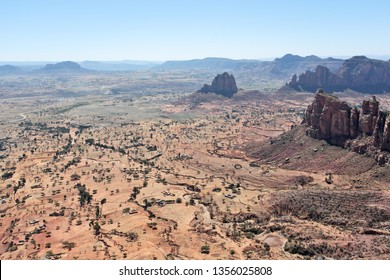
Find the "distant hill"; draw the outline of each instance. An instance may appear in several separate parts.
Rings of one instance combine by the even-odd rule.
[[[323,59],[319,57],[314,55],[303,57],[297,55],[287,54],[281,58],[276,58],[271,65],[271,73],[283,76],[291,73],[295,74],[299,74],[304,72],[308,70],[313,71],[319,65],[325,66],[332,72],[336,72],[340,67],[344,61],[344,60],[332,58],[327,58]]]
[[[41,67],[40,71],[47,72],[80,72],[87,71],[87,70],[83,68],[77,63],[70,61],[63,61],[65,62],[61,62],[53,64],[48,64],[42,68]]]
[[[299,76],[294,75],[288,85],[289,87],[299,91],[309,91],[314,92],[319,88],[323,88],[326,92],[342,91],[347,89],[351,89],[359,92],[368,93],[377,93],[390,92],[390,62],[368,58],[364,56],[355,56],[345,61],[336,73],[334,73],[327,67],[320,65],[316,67],[315,71],[307,71]]]
[[[4,75],[15,74],[21,73],[23,72],[21,68],[11,65],[2,65],[4,66],[0,66],[0,75]]]

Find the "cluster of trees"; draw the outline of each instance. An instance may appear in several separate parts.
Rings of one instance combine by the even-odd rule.
[[[85,184],[76,183],[75,188],[77,188],[79,192],[79,198],[80,206],[83,206],[85,203],[90,204],[92,200],[93,195],[90,194],[87,190]]]

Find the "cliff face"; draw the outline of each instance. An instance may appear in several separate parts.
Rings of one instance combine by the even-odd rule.
[[[351,89],[354,89],[359,91],[372,93],[377,92],[381,93],[381,92],[390,90],[390,63],[385,61],[370,59],[366,57],[362,56],[356,56],[349,59],[344,62],[342,66],[338,71],[338,75],[342,77],[345,82],[346,86],[350,86]]]
[[[328,142],[335,145],[342,146],[346,140],[351,138],[351,132],[355,134],[354,129],[351,130],[351,109],[346,102],[341,101],[337,98],[323,93],[319,93],[315,97],[314,101],[308,108],[306,112],[305,123],[309,125],[308,134],[314,138],[326,140]]]
[[[291,81],[288,85],[297,90],[315,91],[319,86],[329,92],[338,91],[349,89],[367,93],[375,93],[390,92],[390,63],[386,61],[375,60],[362,56],[356,56],[345,61],[337,72],[333,73],[326,67],[322,66],[318,66],[314,72],[308,71],[298,77],[294,75]]]
[[[204,93],[213,92],[217,94],[219,94],[229,98],[233,96],[233,94],[237,93],[238,90],[235,79],[233,75],[229,75],[226,71],[222,74],[218,74],[213,80],[211,85],[205,84],[199,91]]]
[[[349,148],[360,153],[367,153],[379,157],[379,152],[390,152],[390,117],[384,112],[379,110],[379,103],[374,96],[372,99],[363,101],[361,109],[351,108],[346,102],[341,100],[334,96],[322,93],[317,93],[312,104],[308,106],[303,123],[307,125],[307,134],[313,138],[325,140],[329,143],[335,145],[345,148]]]

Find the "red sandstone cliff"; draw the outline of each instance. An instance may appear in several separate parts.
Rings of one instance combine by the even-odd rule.
[[[360,153],[368,153],[378,158],[385,156],[380,152],[390,152],[390,116],[385,112],[379,110],[379,103],[374,96],[371,100],[364,100],[361,109],[352,108],[345,102],[334,96],[323,93],[317,93],[312,104],[308,106],[303,123],[307,125],[307,134],[313,138],[326,140],[328,143],[353,150]]]

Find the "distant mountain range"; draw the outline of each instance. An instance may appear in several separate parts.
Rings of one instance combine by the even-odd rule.
[[[150,69],[163,62],[157,62],[125,60],[123,61],[84,61],[79,63],[68,61],[55,63],[41,62],[12,62],[0,63],[0,74],[12,74],[25,72],[27,73],[36,71],[40,72],[45,71],[63,71],[61,70],[70,71],[90,70],[103,71],[141,71]],[[11,67],[15,67],[15,69],[9,68]],[[18,71],[14,71],[17,67]]]
[[[41,65],[37,64],[27,64],[26,66],[20,65],[21,66],[8,65],[4,65],[0,66],[0,75],[28,74],[43,73],[69,73],[73,72],[77,73],[89,71],[89,70],[83,68],[77,63],[70,61],[61,62],[52,64]],[[25,69],[29,69],[29,71]]]
[[[340,59],[331,58],[331,57],[323,59],[319,57],[314,55],[303,57],[297,55],[287,54],[281,58],[277,58],[269,64],[270,71],[273,75],[277,75],[283,77],[291,77],[293,74],[302,73],[308,70],[310,71],[315,69],[319,65],[327,67],[330,71],[334,72],[338,70],[342,64],[344,60]]]
[[[327,67],[333,71],[336,71],[344,61],[340,59],[328,58],[323,59],[315,55],[303,57],[297,55],[287,54],[281,58],[277,58],[272,61],[248,60],[236,60],[224,58],[210,58],[181,61],[168,61],[157,66],[153,69],[166,70],[173,70],[177,69],[186,70],[211,71],[221,72],[225,72],[225,71],[234,73],[241,72],[254,75],[261,77],[273,79],[290,79],[293,74],[298,73],[302,73],[308,70],[314,70],[319,64]]]
[[[53,64],[43,64],[28,62],[24,64],[20,62],[15,65],[24,71],[39,70],[48,71],[73,70],[77,71],[84,69],[103,71],[131,71],[154,70],[158,71],[165,70],[191,70],[209,72],[222,72],[226,71],[233,72],[253,72],[253,74],[271,78],[286,79],[290,79],[293,74],[298,73],[302,73],[308,70],[314,70],[317,65],[322,65],[327,67],[333,71],[337,70],[341,65],[344,60],[329,58],[323,59],[314,55],[303,57],[296,55],[288,54],[280,58],[278,58],[273,61],[247,60],[237,60],[225,58],[210,58],[176,61],[167,61],[163,63],[143,61],[114,61],[110,62],[104,61],[84,61],[77,64],[74,62],[61,62]],[[11,69],[9,73],[14,73]]]
[[[372,59],[362,56],[353,57],[346,60],[331,58],[322,58],[313,55],[304,57],[296,55],[288,54],[280,58],[276,58],[272,61],[248,60],[237,60],[225,58],[209,58],[178,61],[167,61],[163,63],[142,61],[126,61],[110,62],[86,61],[79,63],[68,61],[43,65],[38,68],[39,64],[30,62],[25,65],[19,63],[17,66],[8,64],[0,67],[0,75],[39,74],[88,73],[92,71],[168,71],[176,70],[193,71],[200,73],[204,76],[212,76],[217,73],[228,72],[234,74],[239,83],[250,87],[259,83],[273,81],[280,86],[290,80],[288,86],[296,90],[314,91],[321,86],[327,91],[341,91],[348,88],[353,90],[371,93],[376,92],[390,91],[390,61]],[[34,69],[29,71],[25,69]]]
[[[210,58],[188,60],[178,61],[167,61],[155,67],[155,69],[168,70],[184,69],[187,70],[219,70],[217,71],[224,70],[236,70],[247,67],[251,68],[258,67],[261,63],[261,61],[255,60],[236,60],[225,58],[220,58],[208,57]]]

